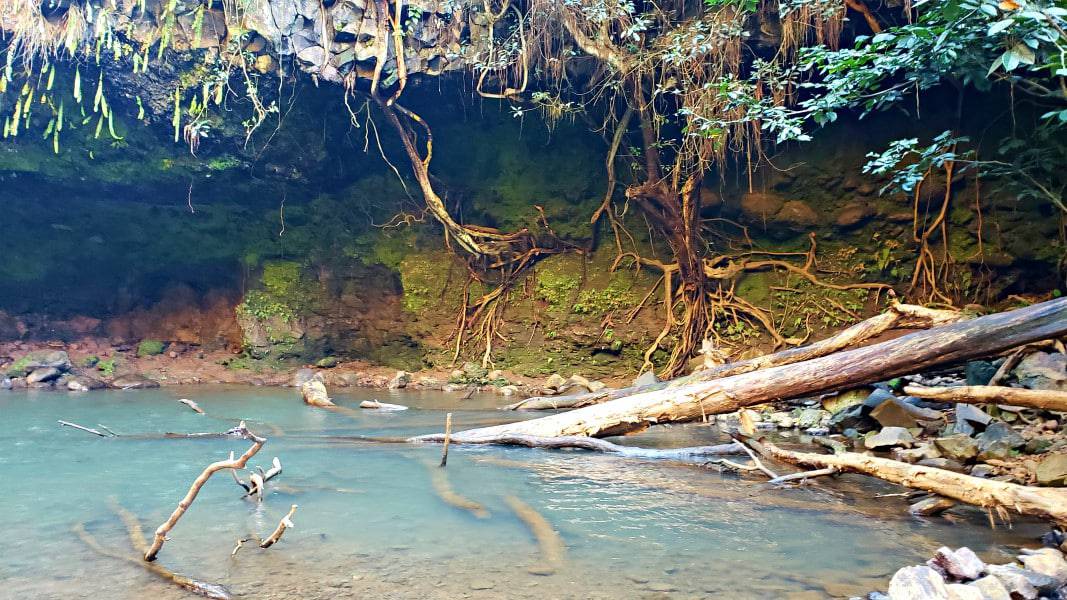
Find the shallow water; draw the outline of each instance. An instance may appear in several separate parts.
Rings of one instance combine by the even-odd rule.
[[[240,499],[242,492],[225,472],[211,479],[160,552],[160,563],[191,578],[226,585],[236,596],[270,598],[604,598],[637,597],[808,598],[848,596],[884,586],[895,568],[925,560],[938,545],[967,545],[989,558],[1002,556],[1044,531],[1040,524],[1024,522],[990,531],[982,513],[968,510],[955,519],[918,520],[908,517],[900,497],[874,498],[898,490],[854,475],[804,489],[770,490],[758,482],[727,477],[694,464],[626,459],[582,452],[485,447],[452,447],[445,475],[455,492],[484,505],[491,516],[484,519],[444,503],[432,485],[440,446],[359,442],[350,436],[405,436],[440,431],[446,410],[453,411],[456,429],[513,420],[517,415],[494,410],[499,396],[460,401],[454,394],[363,391],[337,394],[337,402],[348,407],[370,397],[413,407],[405,412],[351,411],[341,413],[305,407],[292,389],[202,387],[84,394],[0,392],[0,598],[180,598],[188,595],[130,564],[96,554],[70,531],[80,521],[108,549],[134,555],[124,527],[110,507],[111,498],[140,517],[148,533],[164,520],[206,464],[248,448],[248,442],[226,439],[162,439],[137,433],[224,431],[241,418],[270,441],[249,464],[266,466],[277,455],[285,468],[262,503]],[[546,577],[528,571],[542,560],[534,536],[503,499],[514,494],[542,514],[560,534],[567,548],[564,565]],[[722,442],[716,429],[694,425],[663,428],[624,441],[647,446],[681,446]],[[249,545],[230,558],[236,538],[268,534],[293,503],[299,505],[294,528],[269,551]],[[57,425],[56,419],[110,427],[124,437],[106,439]],[[209,415],[197,415],[175,400],[181,396],[196,400]]]

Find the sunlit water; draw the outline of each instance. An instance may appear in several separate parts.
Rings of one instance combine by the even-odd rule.
[[[162,439],[137,433],[224,431],[241,418],[270,440],[250,464],[266,466],[277,455],[285,468],[262,503],[240,499],[242,492],[225,471],[210,480],[160,553],[160,564],[196,579],[226,585],[236,597],[279,598],[661,598],[810,598],[844,596],[882,587],[895,568],[925,560],[938,545],[967,545],[993,559],[1032,540],[1043,528],[1026,522],[991,531],[980,512],[968,512],[954,520],[908,518],[902,498],[875,496],[900,491],[854,475],[804,489],[772,490],[754,480],[739,480],[693,464],[635,460],[582,452],[486,447],[453,447],[445,473],[454,491],[484,505],[490,514],[486,520],[442,502],[431,483],[440,446],[359,442],[353,436],[394,437],[441,431],[446,410],[453,412],[457,429],[524,417],[493,410],[497,397],[460,401],[454,394],[362,392],[336,394],[339,404],[353,407],[367,397],[412,406],[406,412],[351,411],[343,413],[305,407],[293,390],[207,387],[87,394],[0,392],[0,598],[180,598],[188,595],[128,563],[97,554],[71,532],[81,522],[108,550],[135,555],[124,527],[111,508],[112,499],[139,516],[148,534],[164,520],[206,464],[247,448],[249,443],[230,439]],[[541,561],[536,539],[502,499],[514,494],[541,513],[561,535],[568,549],[563,567],[547,577],[528,570]],[[722,442],[713,427],[671,427],[625,440],[632,445],[680,446]],[[299,505],[294,528],[269,551],[248,545],[231,557],[236,538],[268,534],[293,503]],[[113,429],[123,437],[104,439],[57,425],[57,419]],[[175,400],[183,396],[197,401],[209,415],[197,415]]]

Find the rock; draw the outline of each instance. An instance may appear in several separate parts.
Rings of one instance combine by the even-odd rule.
[[[591,382],[586,378],[577,374],[573,374],[565,383],[564,387],[568,388],[575,387],[581,387],[590,392],[595,391],[591,389]]]
[[[441,382],[437,379],[432,377],[421,377],[415,383],[420,387],[426,389],[440,389],[442,386]]]
[[[1060,391],[1067,391],[1067,355],[1056,353],[1035,352],[1025,357],[1013,371],[1014,375],[1023,386],[1032,389],[1040,389]]]
[[[469,586],[471,590],[486,590],[494,588],[495,584],[489,581],[485,580],[478,579],[470,582]]]
[[[984,563],[970,548],[962,547],[954,551],[947,547],[943,546],[936,551],[934,556],[927,564],[955,580],[968,581],[977,579],[984,573],[986,568]]]
[[[967,385],[987,385],[999,368],[989,361],[969,361],[965,367],[965,376]]]
[[[982,592],[976,588],[963,584],[956,583],[947,585],[948,596],[950,600],[985,600]]]
[[[1046,455],[1040,462],[1034,472],[1037,483],[1044,486],[1062,486],[1067,485],[1067,453],[1057,453]]]
[[[567,381],[559,373],[554,373],[547,378],[545,382],[544,387],[552,389],[557,391],[561,389],[566,385]]]
[[[900,427],[887,427],[876,433],[867,436],[864,442],[865,447],[872,449],[883,448],[897,446],[907,446],[915,442],[915,438],[907,429]]]
[[[976,457],[979,451],[977,442],[972,438],[963,434],[956,434],[951,436],[934,439],[934,443],[945,457],[962,462],[965,462]]]
[[[785,203],[775,216],[774,221],[792,226],[796,228],[806,229],[818,225],[820,220],[818,214],[808,203],[797,200],[785,202]]]
[[[977,438],[979,449],[978,459],[985,461],[993,459],[1005,460],[1011,457],[1011,450],[1024,446],[1026,441],[1021,435],[1005,423],[997,422],[989,425],[986,430]]]
[[[59,378],[62,373],[59,369],[53,367],[35,368],[26,378],[27,384],[32,384],[52,381]]]
[[[968,584],[968,585],[977,588],[982,594],[983,600],[1011,600],[1011,594],[1001,581],[992,575],[988,575]]]
[[[669,592],[676,591],[677,587],[666,581],[650,581],[645,586],[648,590],[656,592]]]
[[[66,382],[67,389],[71,391],[82,392],[90,391],[100,389],[107,387],[104,382],[87,376],[76,376]]]
[[[933,458],[921,460],[916,464],[923,466],[941,469],[965,474],[966,470],[961,462],[947,458],[942,457],[940,458]]]
[[[996,471],[989,465],[983,464],[976,464],[970,470],[970,475],[974,477],[987,478],[994,476]]]
[[[25,377],[36,369],[52,368],[62,371],[68,371],[73,366],[66,351],[56,350],[36,350],[28,353],[14,362],[8,369],[7,375],[11,377]]]
[[[892,399],[896,399],[895,395],[883,388],[875,388],[864,400],[862,404],[868,409],[874,409],[886,401]]]
[[[12,389],[12,382],[11,378],[7,377],[2,377],[0,380],[0,389],[8,390]]]
[[[899,427],[910,428],[918,426],[918,421],[925,421],[936,420],[942,417],[940,412],[914,406],[894,397],[887,400],[871,411],[870,415],[884,427]]]
[[[315,377],[301,385],[301,392],[304,402],[309,405],[316,406],[334,406],[328,395],[325,385],[320,378]]]
[[[909,513],[916,516],[931,516],[939,514],[955,506],[957,503],[953,500],[940,496],[934,495],[923,499],[909,506]]]
[[[870,390],[862,388],[850,390],[823,398],[821,402],[822,408],[832,414],[835,414],[849,407],[860,404],[869,396]]]
[[[597,392],[603,390],[608,386],[604,382],[597,380],[595,381],[591,381],[588,388],[590,392]]]
[[[496,369],[488,372],[487,377],[490,381],[494,381],[504,379],[504,374],[502,370]]]
[[[113,388],[126,390],[137,389],[143,389],[156,388],[161,387],[159,383],[144,376],[139,374],[128,374],[119,376],[112,380],[110,384]]]
[[[806,429],[818,426],[825,417],[830,417],[829,413],[820,409],[808,408],[800,410],[796,418],[796,428]]]
[[[301,368],[294,373],[292,380],[290,384],[293,387],[300,388],[305,383],[315,377],[316,373],[314,370],[307,368]]]
[[[1053,578],[1061,585],[1067,583],[1067,561],[1059,550],[1052,548],[1041,548],[1034,550],[1023,549],[1024,555],[1018,558],[1026,569]]]
[[[505,396],[511,396],[516,395],[520,393],[520,388],[515,385],[505,385],[500,388],[500,393]]]
[[[390,389],[404,389],[411,381],[411,374],[402,370],[397,372],[387,386]]]
[[[742,195],[740,203],[740,207],[742,212],[748,219],[765,223],[771,220],[785,204],[782,197],[774,193],[758,192],[750,192]]]
[[[907,462],[913,464],[925,459],[942,458],[941,454],[934,445],[928,442],[921,442],[911,449],[895,448],[892,452],[894,458],[903,462]]]
[[[956,405],[954,410],[957,423],[964,422],[981,425],[987,425],[993,420],[991,416],[976,406],[969,404],[961,404]]]
[[[327,356],[316,361],[315,366],[322,368],[332,368],[337,366],[340,362],[339,358],[332,356]]]
[[[485,379],[489,373],[488,369],[481,366],[473,362],[465,362],[462,367],[464,378],[468,380],[478,380]]]
[[[867,415],[868,409],[861,404],[848,407],[832,415],[828,423],[831,428],[839,431],[852,430],[860,432],[868,431],[877,427],[877,423]]]
[[[1056,579],[1025,569],[1013,564],[1006,565],[988,565],[987,569],[990,575],[995,576],[1008,590],[1013,596],[1029,600],[1037,598],[1041,592],[1054,590],[1057,585]]]
[[[647,371],[642,373],[633,381],[632,386],[643,386],[652,385],[661,381],[652,371]]]
[[[849,228],[857,226],[863,223],[874,214],[874,210],[869,206],[865,204],[857,202],[853,202],[846,205],[839,210],[835,219],[835,225],[841,228]]]
[[[888,593],[889,600],[948,600],[950,597],[942,576],[935,570],[927,566],[904,567],[896,572],[890,582]]]

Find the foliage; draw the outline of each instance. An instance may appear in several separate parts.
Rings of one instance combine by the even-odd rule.
[[[118,365],[117,358],[112,357],[108,359],[100,361],[96,363],[96,369],[104,375],[108,377],[113,376]]]
[[[277,316],[287,323],[292,321],[295,317],[293,309],[285,303],[279,301],[269,294],[258,290],[253,290],[246,293],[243,301],[236,307],[236,311],[239,316],[249,317],[259,321],[265,321]]]
[[[136,353],[138,357],[145,357],[159,355],[163,353],[165,346],[163,342],[158,340],[142,340],[138,345]]]

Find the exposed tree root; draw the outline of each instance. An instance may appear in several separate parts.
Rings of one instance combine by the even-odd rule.
[[[192,504],[200,490],[213,474],[224,469],[243,469],[249,459],[261,449],[266,440],[249,431],[243,421],[237,427],[227,432],[227,435],[235,435],[245,439],[253,441],[253,445],[235,461],[231,451],[230,459],[216,462],[209,465],[194,481],[186,495],[179,503],[168,519],[156,529],[152,543],[145,553],[144,560],[150,562],[155,560],[169,533]]]
[[[560,535],[542,515],[517,497],[508,494],[504,499],[516,516],[525,523],[538,542],[542,562],[529,568],[529,572],[539,575],[550,575],[561,567],[565,557],[566,547]]]
[[[487,519],[491,515],[484,506],[455,492],[448,479],[447,471],[427,464],[427,469],[430,476],[433,489],[440,499],[447,504],[456,508],[467,511],[477,518],[482,519]]]
[[[288,512],[280,521],[276,528],[269,537],[260,543],[260,548],[266,549],[277,543],[281,538],[287,529],[295,527],[291,520],[299,505],[293,504]]]
[[[575,408],[606,402],[638,393],[652,391],[701,381],[705,381],[808,360],[833,353],[869,340],[889,330],[903,328],[930,328],[954,322],[963,318],[962,314],[953,311],[930,309],[914,305],[894,304],[888,311],[855,324],[831,337],[812,344],[738,362],[699,371],[688,376],[669,382],[560,397],[534,397],[503,407],[512,410],[539,410],[565,408]]]
[[[892,340],[805,361],[678,387],[650,392],[527,421],[463,431],[453,434],[453,442],[466,442],[517,435],[552,436],[582,435],[601,437],[642,430],[653,424],[694,420],[708,414],[718,414],[769,401],[807,396],[887,379],[933,367],[990,355],[1022,344],[1067,334],[1067,297],[915,333]]]
[[[968,386],[935,388],[919,386],[906,386],[904,392],[911,396],[945,402],[973,404],[1005,404],[1067,413],[1067,392],[1048,390],[1037,390],[996,386]]]
[[[866,474],[900,485],[933,493],[948,498],[994,511],[1006,519],[1009,510],[1021,514],[1049,519],[1059,524],[1067,524],[1067,489],[1040,488],[975,477],[946,470],[923,466],[851,452],[829,455],[788,451],[767,443],[749,442],[764,455],[787,463],[823,469],[830,468]]]

